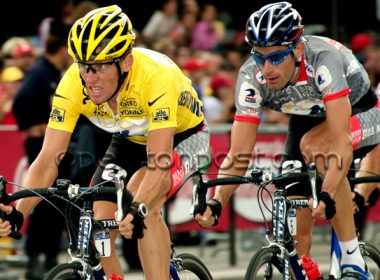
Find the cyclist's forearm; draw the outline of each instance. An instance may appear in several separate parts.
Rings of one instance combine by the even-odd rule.
[[[22,213],[24,217],[24,219],[31,213],[35,206],[39,205],[38,204],[42,199],[32,197],[34,198],[25,198],[20,200],[17,204],[16,209]]]
[[[156,206],[159,201],[165,197],[167,193],[170,189],[170,179],[168,170],[158,169],[150,169],[148,168],[135,196],[134,200],[141,203],[143,202],[147,205],[148,209]]]
[[[328,158],[327,167],[326,173],[322,188],[323,190],[328,192],[334,197],[337,191],[338,191],[337,186],[341,185],[344,180],[345,180],[353,158],[351,147],[351,144],[348,140],[346,144],[342,141],[339,146],[338,143],[332,147],[332,154],[338,156],[334,157]]]
[[[229,153],[224,160],[219,170],[218,177],[233,176],[233,175],[240,176],[245,175],[249,162],[248,160],[244,161],[245,160],[237,160],[236,157],[232,157]],[[215,191],[214,198],[218,200],[224,206],[230,199],[235,190],[238,188],[238,185],[230,185],[226,186],[217,186]]]
[[[35,161],[30,167],[27,175],[24,181],[23,186],[30,188],[47,188],[52,186],[58,174],[58,166],[52,166],[48,167],[42,164],[37,161]],[[27,198],[20,200],[17,204],[17,210],[23,213],[24,217],[27,217],[38,203],[41,201],[41,198],[34,197],[32,198]]]

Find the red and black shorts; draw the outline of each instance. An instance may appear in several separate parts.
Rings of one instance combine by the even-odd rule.
[[[380,131],[378,123],[380,116],[379,98],[371,89],[370,91],[358,101],[352,108],[352,116],[350,121],[351,125],[351,130],[353,150],[353,155],[354,159],[363,157],[375,147],[380,141]],[[298,160],[302,162],[305,167],[305,163],[300,148],[300,142],[303,136],[311,129],[326,120],[324,117],[315,117],[296,115],[291,115],[289,119],[289,124],[288,133],[285,146],[285,150],[282,158],[282,162],[289,160]]]
[[[196,170],[209,162],[208,154],[210,134],[207,123],[204,121],[198,125],[174,136],[174,148],[172,152],[172,157],[170,167],[170,174],[172,185],[170,192],[167,195],[168,198],[177,192],[185,180]],[[103,182],[102,175],[105,166],[110,163],[116,164],[127,171],[127,183],[134,173],[141,168],[147,165],[147,154],[146,145],[137,144],[124,137],[119,134],[115,134],[106,153],[94,174],[91,185],[94,186]],[[96,200],[104,200],[116,202],[116,195],[103,196],[99,196]],[[103,186],[113,186],[113,183],[104,183]]]

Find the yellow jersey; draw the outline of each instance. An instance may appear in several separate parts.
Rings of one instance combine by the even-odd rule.
[[[132,52],[133,58],[133,64],[124,84],[119,91],[117,98],[118,107],[116,116],[107,103],[96,105],[89,99],[80,77],[78,65],[74,63],[66,72],[59,83],[54,96],[48,127],[59,130],[73,132],[77,121],[81,114],[88,118],[93,124],[102,129],[111,133],[119,133],[134,142],[141,144],[146,144],[148,132],[155,129],[176,127],[176,134],[196,126],[204,119],[202,103],[192,86],[191,82],[177,65],[165,55],[154,51],[142,48],[134,48]]]

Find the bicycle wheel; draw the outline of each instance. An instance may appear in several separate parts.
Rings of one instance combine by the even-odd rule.
[[[69,263],[59,264],[54,267],[47,273],[43,279],[44,280],[80,280],[85,278],[81,277],[79,272],[83,270],[82,264],[78,262],[71,262],[73,263]]]
[[[277,280],[283,279],[283,274],[282,276],[283,268],[282,263],[279,257],[280,252],[278,248],[274,247],[268,247],[266,248],[262,248],[258,250],[252,258],[250,262],[245,276],[245,280],[270,279],[279,279]]]
[[[178,255],[178,258],[182,260],[182,267],[176,269],[180,280],[211,280],[213,279],[211,275],[211,274],[207,268],[202,262],[202,261],[193,255],[187,253],[183,253],[183,254]]]
[[[373,279],[380,279],[380,252],[375,246],[371,244],[366,242],[361,242],[360,245],[361,252],[366,262],[367,266],[373,277]]]

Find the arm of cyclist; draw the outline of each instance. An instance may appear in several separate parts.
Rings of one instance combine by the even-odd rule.
[[[346,177],[353,158],[351,137],[350,130],[350,122],[351,110],[350,103],[347,96],[344,96],[325,103],[326,109],[326,127],[328,138],[328,140],[323,142],[328,144],[328,148],[322,148],[322,151],[327,151],[327,154],[316,160],[317,164],[319,160],[319,166],[323,165],[326,170],[324,175],[324,179],[322,187],[322,192],[327,192],[326,201],[321,201],[316,209],[312,209],[314,217],[322,218],[326,218],[326,202],[333,203],[334,196],[339,192],[338,188],[345,180],[348,185],[348,182]],[[328,164],[328,168],[326,168],[326,163]]]
[[[379,197],[380,192],[379,188],[380,188],[377,183],[373,184],[374,183],[369,183],[365,184],[361,184],[357,185],[352,193],[353,205],[353,209],[354,213],[363,211],[365,207],[371,207],[375,205]]]
[[[171,184],[169,175],[171,155],[173,148],[173,140],[175,128],[164,128],[150,131],[147,140],[148,165],[145,174],[142,175],[137,172],[134,176],[144,176],[140,179],[137,179],[138,184],[136,189],[133,185],[134,178],[131,179],[130,184],[132,183],[131,190],[134,195],[134,202],[143,203],[147,206],[149,213],[153,209],[159,213],[166,199],[166,194],[169,192]],[[126,238],[132,238],[132,234],[139,236],[140,232],[135,232],[136,228],[136,222],[138,225],[138,231],[143,231],[144,227],[143,220],[145,219],[135,211],[137,209],[131,209],[130,213],[125,218],[123,221],[119,222],[119,232]]]
[[[31,164],[26,177],[23,183],[24,186],[35,188],[49,187],[53,185],[58,173],[58,167],[59,163],[66,151],[70,141],[71,133],[55,130],[56,129],[47,128],[43,146],[36,160]],[[16,209],[22,214],[23,218],[27,217],[33,209],[41,200],[40,198],[31,197],[20,200],[17,204]],[[16,222],[11,220],[9,221],[0,221],[0,236],[9,236],[9,223],[14,223]],[[7,214],[11,210],[7,207],[1,207],[0,209],[5,211]],[[21,228],[22,223],[18,226]]]
[[[246,175],[245,174],[249,164],[249,158],[250,158],[255,145],[258,126],[258,123],[250,122],[244,122],[234,121],[231,132],[231,147],[220,168],[218,173],[218,177],[226,177],[235,175],[240,176]],[[230,199],[235,190],[238,188],[238,185],[230,185],[228,186],[217,186],[212,200],[208,202],[208,207],[203,215],[199,214],[199,213],[195,215],[195,219],[202,227],[208,227],[216,225],[215,214],[211,209],[217,209],[223,207]],[[219,206],[215,205],[219,202]]]
[[[358,184],[354,186],[354,191],[352,192],[353,204],[353,209],[354,213],[363,211],[365,207],[370,207],[376,204],[379,196],[379,189],[380,187],[378,183],[367,183],[363,184]],[[376,147],[375,149],[368,154],[361,160],[360,164],[360,168],[356,175],[356,177],[370,176],[374,174],[378,174],[380,172],[380,168],[378,162],[377,150],[380,148]]]
[[[13,231],[19,231],[22,226],[23,222],[23,215],[19,212],[13,207],[8,205],[0,204],[0,210],[1,214],[0,223],[0,236],[6,236],[10,235]]]

